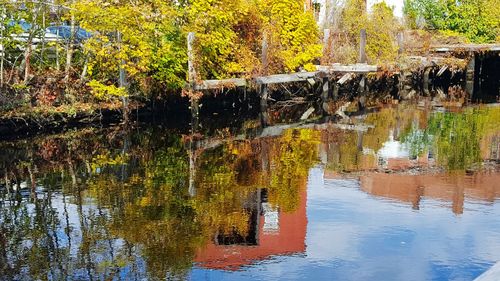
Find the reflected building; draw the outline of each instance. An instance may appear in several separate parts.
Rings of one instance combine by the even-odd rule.
[[[466,173],[449,174],[444,172],[437,165],[434,153],[434,148],[431,144],[427,146],[419,156],[412,155],[404,143],[395,139],[393,130],[391,130],[387,141],[383,142],[381,148],[375,151],[370,148],[364,147],[358,137],[357,143],[358,149],[354,151],[343,150],[337,141],[324,137],[321,149],[322,161],[326,165],[325,179],[336,179],[344,177],[345,172],[363,172],[359,175],[360,185],[362,190],[372,195],[411,204],[412,208],[416,210],[420,209],[422,199],[427,198],[451,203],[452,212],[461,215],[464,211],[464,203],[468,200],[473,200],[492,203],[500,196],[500,175],[496,172],[477,172],[470,175]],[[498,162],[500,158],[500,138],[496,133],[482,138],[480,150],[482,159]],[[354,159],[353,164],[347,165],[341,162],[347,157],[341,155],[349,152],[350,159]],[[340,163],[340,169],[329,169],[328,165],[336,167],[330,163]],[[428,172],[421,175],[420,168]],[[415,171],[414,174],[407,172],[411,170]]]
[[[306,209],[307,193],[306,188],[299,190],[300,201],[298,207],[295,211],[288,213],[283,212],[267,203],[267,192],[264,188],[256,192],[259,194],[252,199],[258,204],[254,204],[251,210],[247,209],[251,214],[249,221],[250,228],[247,236],[244,240],[236,236],[227,236],[216,235],[212,242],[200,249],[196,256],[195,261],[201,267],[213,269],[238,270],[241,266],[249,265],[255,262],[268,259],[273,256],[282,255],[290,255],[304,253],[306,249],[305,243],[307,223]]]
[[[496,173],[479,173],[471,176],[463,175],[449,175],[445,174],[429,175],[430,174],[422,175],[391,174],[379,173],[368,173],[360,177],[360,184],[362,190],[372,195],[397,200],[403,202],[410,203],[414,209],[419,210],[421,198],[429,198],[452,203],[451,207],[455,214],[462,214],[464,211],[464,200],[476,200],[489,203],[493,203],[495,199],[500,197],[500,174]]]

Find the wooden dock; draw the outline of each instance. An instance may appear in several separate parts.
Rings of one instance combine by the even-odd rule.
[[[195,66],[195,55],[193,47],[195,37],[194,33],[188,33],[188,88],[193,94],[197,92],[207,92],[222,91],[230,89],[248,89],[260,99],[260,108],[263,123],[268,124],[267,111],[272,92],[278,88],[271,85],[283,85],[286,90],[287,84],[292,84],[297,87],[314,91],[322,101],[320,109],[325,114],[335,114],[335,112],[328,112],[332,101],[336,102],[342,98],[353,99],[351,94],[354,90],[361,107],[365,106],[368,90],[369,74],[378,73],[377,77],[385,77],[392,81],[397,81],[397,87],[399,99],[411,99],[416,95],[415,88],[423,89],[424,95],[429,96],[433,83],[444,77],[453,77],[457,74],[463,77],[465,89],[471,96],[474,91],[474,85],[478,84],[478,79],[477,69],[481,69],[483,62],[482,58],[485,53],[494,54],[500,51],[500,44],[466,44],[439,46],[430,46],[429,55],[424,57],[406,56],[401,65],[397,64],[384,68],[378,65],[367,65],[366,46],[367,35],[365,30],[361,30],[358,63],[346,65],[339,64],[323,65],[316,66],[316,71],[258,76],[251,76],[218,80],[199,80]],[[191,104],[192,116],[198,116],[199,107],[197,98],[191,98]],[[262,43],[262,66],[267,66],[267,44],[264,39]],[[341,87],[349,92],[345,98],[339,92]],[[402,41],[398,40],[400,47],[399,52],[401,56],[404,50]],[[415,77],[421,80],[415,82]],[[353,80],[358,84],[352,85]],[[447,72],[452,74],[442,75]],[[292,99],[296,98],[292,94]]]
[[[194,90],[210,90],[226,88],[234,88],[264,85],[279,84],[284,83],[305,82],[311,79],[317,79],[342,73],[364,74],[380,72],[381,66],[364,64],[354,64],[348,65],[334,64],[330,66],[316,66],[317,71],[309,72],[301,72],[286,74],[279,74],[264,76],[260,76],[252,78],[234,78],[218,80],[203,80],[194,85]]]

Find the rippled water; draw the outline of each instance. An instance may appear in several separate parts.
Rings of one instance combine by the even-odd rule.
[[[221,129],[209,135],[180,133],[151,126],[130,130],[117,128],[76,130],[62,134],[0,144],[0,280],[158,280],[171,279],[216,280],[473,280],[500,260],[500,128],[500,107],[469,108],[451,112],[400,105],[350,119],[342,123],[300,124],[259,128],[258,122],[248,121],[240,128]]]

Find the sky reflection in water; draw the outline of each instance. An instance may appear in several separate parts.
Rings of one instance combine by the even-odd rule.
[[[213,138],[189,145],[190,137],[148,128],[140,132],[100,131],[81,131],[17,142],[0,144],[2,179],[0,187],[0,280],[62,279],[77,280],[140,280],[146,279],[246,280],[472,280],[500,260],[500,174],[498,170],[500,108],[468,109],[461,113],[436,113],[404,106],[386,109],[354,120],[347,131],[334,124],[309,125],[298,129],[254,131],[246,138]]]

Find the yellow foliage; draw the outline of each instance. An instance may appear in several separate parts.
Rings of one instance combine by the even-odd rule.
[[[108,100],[114,97],[127,97],[128,93],[126,89],[122,87],[117,87],[114,85],[105,85],[95,80],[92,80],[86,84],[92,88],[91,93],[97,98],[101,100]]]
[[[397,57],[397,48],[395,40],[395,35],[399,29],[399,25],[396,19],[394,18],[392,9],[383,2],[378,3],[372,6],[372,14],[367,16],[365,4],[363,0],[347,0],[342,16],[342,31],[346,33],[346,38],[341,38],[339,46],[334,51],[334,57],[340,60],[344,63],[355,63],[357,60],[360,41],[360,30],[364,28],[367,32],[367,42],[366,51],[369,63],[376,63],[392,61]]]

